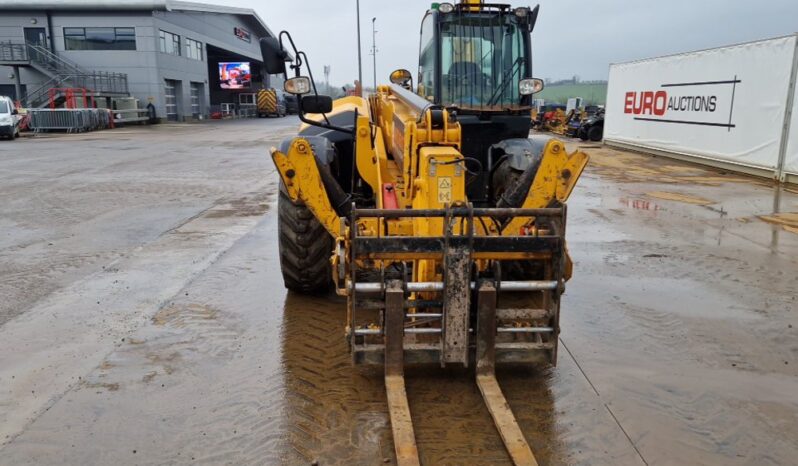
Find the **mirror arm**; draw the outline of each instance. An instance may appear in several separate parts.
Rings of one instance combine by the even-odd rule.
[[[286,31],[284,30],[279,33],[279,37],[280,49],[285,50],[283,43],[283,37],[285,36],[290,44],[295,56],[295,61],[296,62],[292,61],[290,66],[294,71],[295,77],[300,77],[301,67],[303,63],[298,50],[295,44],[291,35]],[[283,73],[284,80],[288,80],[288,75],[287,70]]]
[[[298,56],[301,55],[304,59],[303,61],[306,65],[308,69],[308,73],[313,89],[314,94],[317,98],[319,96],[316,85],[309,62],[308,58],[304,51],[298,52]],[[333,128],[329,120],[326,115],[327,114],[322,114],[322,118],[323,117],[327,126]],[[304,112],[301,108],[301,102],[299,107],[299,113],[301,117]]]
[[[324,123],[306,118],[305,114],[301,108],[301,104],[300,102],[298,116],[301,121],[309,125],[333,130],[345,133],[354,136],[356,130],[336,126],[328,123]],[[326,114],[325,117],[326,120]]]
[[[302,51],[298,51],[291,35],[286,31],[282,31],[279,35],[280,44],[282,49],[282,44],[283,36],[285,36],[293,49],[296,60],[295,64],[291,63],[291,68],[295,70],[295,77],[301,76],[301,67],[304,63],[308,68],[309,77],[315,94],[318,98],[318,94],[314,78],[313,77],[306,54]],[[354,138],[355,130],[336,126],[331,124],[325,113],[322,115],[326,123],[320,122],[307,118],[303,109],[301,101],[302,96],[297,96],[298,114],[300,121],[312,126],[330,129],[352,135]],[[287,80],[287,71],[283,76]]]

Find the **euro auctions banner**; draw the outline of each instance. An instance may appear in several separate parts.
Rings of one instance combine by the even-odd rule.
[[[798,90],[797,88],[794,98],[790,129],[784,167],[784,172],[794,175],[798,175]]]
[[[618,142],[653,149],[767,169],[776,169],[794,54],[796,37],[790,36],[727,47],[612,65],[610,67],[604,135],[606,142]],[[798,156],[798,140],[793,145]]]

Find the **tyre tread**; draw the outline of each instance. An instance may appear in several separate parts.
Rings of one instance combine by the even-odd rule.
[[[305,294],[319,294],[327,292],[331,287],[331,265],[329,260],[333,246],[333,239],[327,231],[308,208],[300,202],[293,202],[281,186],[278,202],[278,236],[280,263],[285,286],[289,290]]]

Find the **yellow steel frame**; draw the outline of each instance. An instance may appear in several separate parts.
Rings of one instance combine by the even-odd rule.
[[[457,203],[467,203],[464,164],[456,162],[464,157],[460,152],[461,126],[443,110],[443,126],[433,130],[431,110],[419,115],[387,86],[380,86],[377,93],[368,99],[353,96],[335,100],[331,116],[341,112],[357,110],[355,133],[356,166],[360,175],[375,193],[377,208],[383,208],[382,188],[387,182],[394,185],[399,208],[434,209]],[[310,144],[301,135],[292,141],[286,154],[272,148],[272,157],[290,198],[304,203],[333,237],[337,238],[339,247],[347,249],[348,231],[332,207],[321,179]],[[542,208],[566,202],[588,161],[588,156],[580,151],[568,154],[563,143],[552,139],[544,148],[540,167],[522,208]],[[382,232],[397,236],[440,236],[444,227],[442,218],[420,218],[384,220],[364,218],[348,228],[358,228],[358,236],[375,236]],[[515,218],[500,231],[490,218],[475,224],[475,235],[520,235],[534,221],[530,218]],[[439,279],[438,257],[409,254],[402,259],[415,258],[414,279],[424,281]],[[475,257],[484,267],[487,259],[508,260],[526,257],[518,252]],[[566,277],[570,276],[570,261],[568,261]],[[334,264],[341,259],[333,257]]]

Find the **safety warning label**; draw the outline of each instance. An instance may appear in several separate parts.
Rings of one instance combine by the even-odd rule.
[[[452,201],[452,181],[451,177],[438,177],[438,184],[437,199],[439,203],[444,204],[450,204]]]

